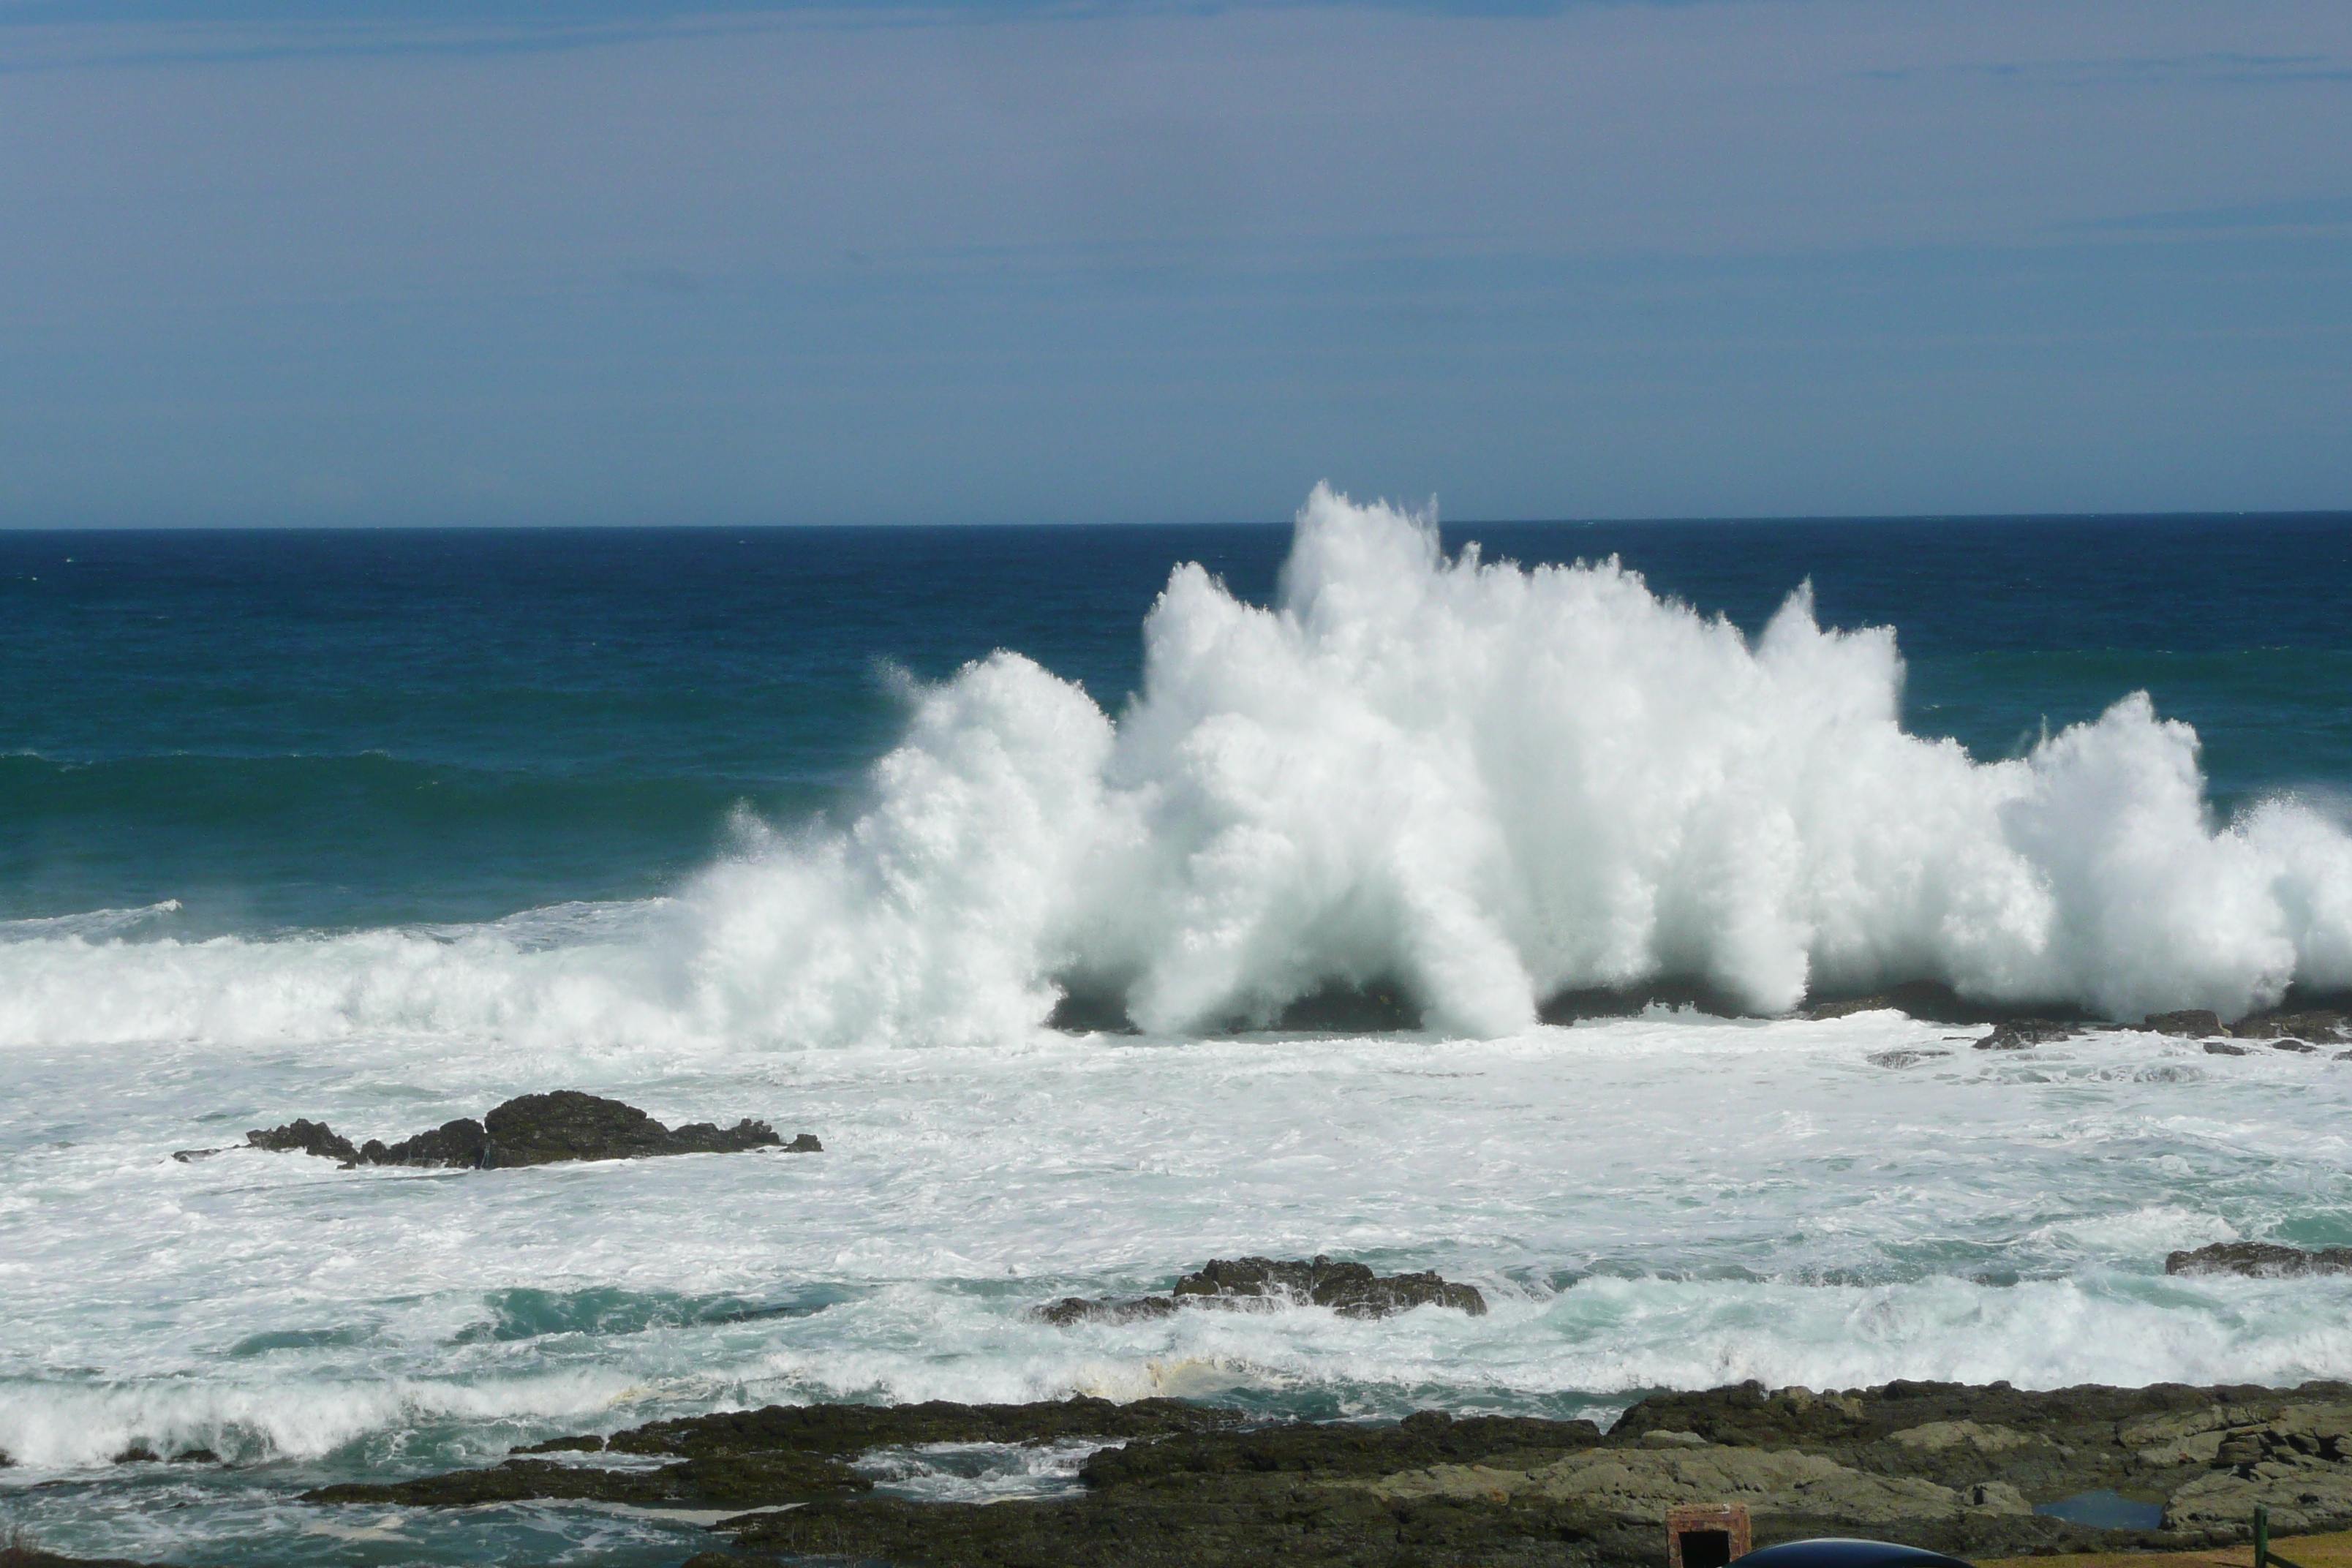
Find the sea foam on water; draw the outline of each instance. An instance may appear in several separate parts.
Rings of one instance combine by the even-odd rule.
[[[1182,1034],[1271,1022],[1287,1004],[1330,985],[1393,985],[1438,1033],[1490,1037],[1525,1028],[1555,993],[1690,979],[1769,1015],[1818,994],[1929,979],[1982,1002],[2075,1004],[2115,1016],[2202,1006],[2231,1019],[2304,986],[2352,985],[2352,837],[2307,805],[2274,798],[2227,825],[2210,820],[2193,732],[2137,692],[2011,759],[1986,762],[1901,728],[1903,667],[1891,628],[1822,629],[1801,585],[1758,637],[1654,593],[1615,562],[1535,569],[1440,552],[1434,521],[1318,489],[1302,511],[1275,604],[1244,604],[1197,565],[1178,566],[1145,622],[1142,689],[1115,719],[1080,688],[1008,651],[914,694],[908,729],[845,825],[743,826],[740,847],[669,900],[573,943],[526,944],[503,926],[185,942],[27,931],[0,944],[0,1042],[23,1045],[158,1038],[267,1042],[381,1030],[454,1031],[509,1040],[770,1045],[1012,1042],[1038,1026],[1070,988],[1121,1008],[1148,1033]]]

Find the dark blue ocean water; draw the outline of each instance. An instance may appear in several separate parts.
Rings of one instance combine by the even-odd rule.
[[[477,920],[558,901],[643,896],[670,885],[713,853],[738,803],[781,821],[839,806],[902,721],[898,670],[932,680],[999,647],[1024,651],[1115,710],[1139,680],[1139,624],[1176,562],[1200,560],[1250,600],[1272,595],[1286,527],[78,532],[0,534],[0,920],[182,901],[179,932]],[[1658,587],[1754,630],[1808,577],[1825,625],[1893,624],[1908,659],[1907,724],[1997,758],[2138,688],[2200,731],[2219,812],[2277,788],[2326,795],[2352,784],[2352,514],[2292,516],[1448,525],[1444,541],[1533,563],[1620,555]]]

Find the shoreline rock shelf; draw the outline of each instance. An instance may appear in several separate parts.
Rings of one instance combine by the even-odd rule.
[[[361,1164],[481,1169],[777,1148],[788,1152],[820,1152],[823,1145],[813,1134],[802,1133],[787,1145],[767,1122],[745,1118],[730,1129],[702,1121],[672,1129],[623,1102],[573,1089],[510,1099],[489,1111],[480,1122],[462,1118],[390,1145],[373,1138],[356,1147],[324,1123],[299,1119],[279,1127],[248,1131],[247,1146],[276,1152],[292,1152],[337,1160],[348,1167]],[[176,1157],[186,1158],[214,1152],[188,1151]]]
[[[1752,1511],[1758,1546],[1811,1535],[1871,1534],[1977,1559],[2068,1551],[2200,1551],[2242,1542],[2258,1504],[2284,1534],[2352,1524],[2352,1384],[2054,1390],[1900,1382],[1843,1392],[1743,1386],[1644,1398],[1604,1435],[1590,1421],[1421,1413],[1396,1423],[1253,1422],[1240,1412],[1173,1401],[1076,1399],[1023,1405],[774,1406],[537,1444],[496,1467],[392,1484],[320,1488],[303,1500],[374,1507],[569,1499],[743,1510],[713,1527],[733,1548],[693,1559],[696,1565],[787,1563],[815,1556],[930,1568],[977,1562],[1127,1568],[1267,1562],[1522,1565],[1526,1568],[1654,1568],[1664,1510],[1688,1502],[1743,1501]],[[1103,1443],[1083,1464],[1080,1496],[972,1503],[878,1498],[855,1467],[862,1453],[936,1443]],[[2100,1492],[2126,1494],[2163,1510],[2158,1528],[2105,1529],[2038,1510]],[[622,1470],[554,1456],[622,1454],[667,1462]]]

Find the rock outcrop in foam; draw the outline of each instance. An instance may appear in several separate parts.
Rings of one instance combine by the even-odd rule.
[[[372,1139],[357,1148],[325,1124],[304,1120],[247,1133],[249,1147],[335,1158],[347,1166],[360,1164],[494,1169],[571,1162],[625,1159],[701,1152],[734,1152],[777,1146],[793,1152],[823,1152],[817,1138],[803,1132],[787,1146],[768,1123],[746,1118],[729,1129],[706,1121],[670,1129],[643,1110],[616,1100],[571,1089],[511,1099],[489,1111],[482,1122],[462,1118],[393,1144]]]

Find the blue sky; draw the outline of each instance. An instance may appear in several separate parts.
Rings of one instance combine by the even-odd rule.
[[[1286,517],[1317,479],[1482,518],[2352,508],[2352,6],[2336,0],[1711,0],[1539,5],[729,4],[0,0],[0,525],[1230,520]]]

